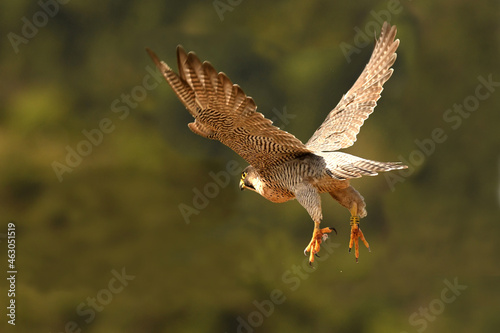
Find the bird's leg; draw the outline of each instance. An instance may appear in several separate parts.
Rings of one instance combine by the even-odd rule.
[[[305,247],[304,253],[307,257],[307,252],[309,252],[309,264],[311,265],[314,261],[314,257],[315,255],[319,257],[318,253],[320,250],[320,244],[328,238],[328,233],[334,231],[337,233],[335,229],[330,227],[325,228],[321,229],[319,227],[321,222],[314,222],[315,224],[312,238],[310,242],[306,248]]]
[[[366,240],[359,226],[359,218],[357,210],[357,204],[358,203],[354,202],[350,209],[351,215],[350,222],[351,228],[351,232],[349,246],[349,252],[351,252],[352,246],[354,242],[355,248],[355,254],[356,262],[358,262],[359,254],[359,245],[358,238],[362,240],[365,245],[368,249],[370,251],[369,243]]]

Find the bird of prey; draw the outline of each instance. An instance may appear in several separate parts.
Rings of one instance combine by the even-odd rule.
[[[335,228],[319,228],[322,217],[320,193],[328,193],[351,213],[350,223],[351,227],[349,253],[354,243],[356,263],[359,256],[359,238],[370,249],[359,226],[359,219],[367,216],[364,199],[349,183],[349,179],[375,175],[379,172],[401,169],[408,167],[398,162],[381,162],[369,160],[338,151],[353,144],[364,122],[373,111],[383,89],[383,85],[392,75],[399,40],[395,40],[396,28],[385,22],[370,59],[360,76],[349,91],[343,96],[338,104],[327,116],[325,120],[305,144],[291,134],[276,127],[260,113],[256,112],[257,107],[253,99],[247,95],[222,72],[217,73],[209,62],[201,62],[193,52],[186,53],[182,46],[177,47],[178,75],[149,49],[147,51],[177,96],[195,120],[187,125],[194,133],[209,139],[218,140],[233,150],[250,164],[242,173],[239,185],[241,189],[248,189],[256,192],[272,202],[279,203],[295,199],[306,209],[314,223],[313,236],[303,254],[309,253],[309,263],[313,262],[320,249],[320,245]]]

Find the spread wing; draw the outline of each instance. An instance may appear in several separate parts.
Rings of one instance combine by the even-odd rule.
[[[149,54],[176,94],[195,120],[187,125],[193,132],[204,137],[220,141],[238,154],[257,169],[263,170],[286,161],[311,152],[301,141],[291,134],[272,125],[272,121],[266,118],[260,113],[256,112],[257,107],[252,98],[247,96],[238,85],[232,83],[230,79],[222,72],[217,73],[211,64],[207,62],[202,63],[193,52],[186,53],[182,46],[177,46],[178,75],[164,62],[160,61],[152,51],[147,49]]]
[[[306,144],[306,147],[314,151],[333,151],[349,147],[356,141],[356,137],[360,129],[364,122],[374,110],[376,103],[380,96],[383,89],[383,84],[391,77],[393,70],[391,67],[396,59],[396,50],[399,45],[399,40],[395,40],[396,31],[396,26],[390,26],[386,21],[382,28],[381,34],[376,44],[370,60],[357,80],[352,87],[342,98],[338,104],[328,115],[323,123],[316,131]]]

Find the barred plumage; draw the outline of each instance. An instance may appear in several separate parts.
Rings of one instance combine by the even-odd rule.
[[[315,151],[319,150],[324,151],[333,151],[351,146],[355,141],[360,129],[364,122],[373,111],[383,89],[383,84],[389,79],[393,72],[392,66],[396,59],[396,50],[399,45],[399,40],[394,40],[396,33],[396,26],[391,27],[385,22],[382,28],[382,31],[371,57],[368,63],[360,76],[349,91],[344,95],[339,103],[330,113],[325,120],[305,145],[309,148]]]
[[[407,168],[398,162],[378,162],[335,151],[350,146],[354,143],[363,123],[373,111],[383,89],[383,85],[393,73],[392,65],[396,59],[396,51],[400,40],[395,40],[396,28],[385,22],[370,60],[353,86],[330,113],[305,145],[291,134],[273,126],[272,122],[256,111],[257,107],[252,98],[248,96],[222,72],[217,73],[210,63],[200,61],[193,52],[186,53],[180,45],[177,50],[178,75],[149,49],[148,52],[180,100],[186,107],[195,120],[187,126],[195,133],[204,137],[220,141],[240,155],[250,164],[243,172],[239,187],[254,190],[272,202],[283,202],[295,198],[306,209],[315,223],[315,230],[310,244],[306,250],[311,252],[310,261],[314,259],[323,235],[331,230],[319,229],[319,224],[322,219],[320,193],[327,192],[342,205],[351,210],[353,216],[351,240],[356,242],[356,257],[357,259],[357,238],[365,239],[356,224],[366,213],[363,197],[349,183],[349,179],[370,175],[375,175],[379,172]]]

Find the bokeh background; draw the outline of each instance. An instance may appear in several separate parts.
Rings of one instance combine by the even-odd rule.
[[[7,223],[16,223],[16,327],[7,324],[8,286],[4,277],[0,285],[1,331],[34,332],[490,332],[498,331],[500,198],[500,3],[496,1],[271,1],[79,1],[3,1],[0,6],[2,40],[0,50],[0,266],[7,276]],[[387,82],[376,111],[364,125],[355,145],[345,151],[362,157],[384,161],[405,160],[411,167],[405,174],[382,175],[351,181],[367,201],[368,216],[361,223],[373,252],[362,248],[359,265],[348,251],[349,213],[327,195],[323,197],[324,225],[334,226],[340,234],[329,239],[315,270],[307,268],[302,251],[310,239],[313,223],[297,201],[274,205],[254,193],[238,190],[239,173],[247,164],[222,144],[192,134],[186,125],[192,119],[164,81],[158,81],[145,47],[151,48],[170,65],[176,66],[175,47],[180,44],[207,60],[241,86],[259,104],[259,111],[305,142],[358,77],[369,58],[383,18],[397,25],[400,44],[392,78]],[[441,129],[440,142],[431,143],[435,129]],[[72,149],[87,156],[67,156]],[[209,192],[206,201],[195,194]],[[493,82],[486,88],[479,77]],[[84,133],[93,133],[91,145]],[[219,174],[219,186],[210,174]],[[462,113],[453,112],[465,104]]]

